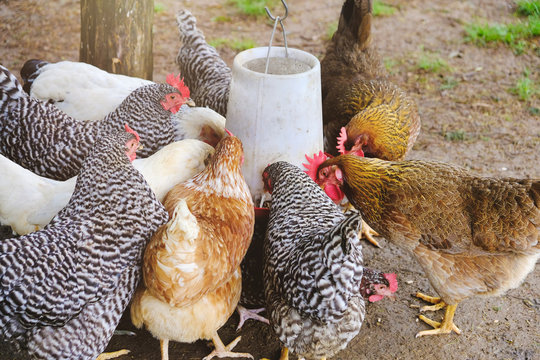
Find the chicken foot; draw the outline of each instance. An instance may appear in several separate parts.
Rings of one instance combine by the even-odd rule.
[[[228,345],[226,347],[221,340],[216,331],[212,338],[212,342],[214,343],[215,350],[211,352],[208,356],[204,357],[203,360],[209,360],[216,356],[221,358],[222,357],[242,357],[254,359],[252,355],[248,353],[236,353],[231,351],[238,343],[241,339],[241,336],[239,336]]]
[[[362,223],[361,230],[358,235],[361,237],[359,238],[364,238],[373,245],[380,248],[381,247],[377,240],[372,236],[379,236],[379,234],[374,230],[363,220],[362,219]],[[345,213],[349,210],[354,208],[350,202],[349,202],[345,205],[344,210]]]
[[[104,353],[100,354],[96,359],[97,360],[106,360],[116,358],[127,354],[131,351],[130,350],[124,349],[119,351]]]
[[[249,319],[253,319],[264,323],[269,324],[269,320],[264,317],[260,315],[258,315],[259,313],[265,310],[265,308],[253,309],[248,309],[238,304],[236,309],[238,313],[240,318],[239,323],[236,330],[237,330],[241,329],[245,321]]]
[[[434,328],[435,329],[422,331],[416,334],[416,338],[429,335],[434,335],[447,334],[453,331],[461,335],[461,330],[454,324],[453,319],[457,305],[458,304],[450,305],[446,304],[440,297],[432,297],[421,293],[417,293],[416,296],[428,302],[435,304],[436,305],[422,307],[420,311],[432,311],[445,308],[445,314],[441,323],[430,319],[421,314],[418,318]]]

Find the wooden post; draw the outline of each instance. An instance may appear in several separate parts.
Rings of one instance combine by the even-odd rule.
[[[91,64],[109,72],[148,79],[152,79],[153,66],[152,43],[153,6],[153,0],[80,0],[81,10],[81,32],[80,61]]]

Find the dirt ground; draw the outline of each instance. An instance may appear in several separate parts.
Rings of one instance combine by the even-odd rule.
[[[387,0],[398,9],[393,15],[374,18],[373,40],[382,55],[395,83],[409,92],[417,101],[422,122],[422,131],[408,158],[442,160],[467,167],[483,175],[540,178],[540,102],[538,94],[527,101],[521,101],[510,91],[527,67],[536,86],[540,84],[539,39],[523,55],[515,55],[509,47],[502,45],[480,47],[464,41],[464,25],[475,20],[494,22],[515,22],[513,1],[482,0],[453,2],[438,0]],[[398,274],[399,285],[397,301],[382,301],[368,305],[366,320],[359,335],[335,359],[540,359],[540,271],[537,266],[521,286],[501,297],[468,299],[459,305],[455,320],[463,334],[415,339],[414,334],[429,327],[416,319],[422,302],[412,296],[416,291],[433,292],[420,267],[411,257],[382,238],[380,249],[364,244],[365,265]],[[79,1],[0,0],[0,62],[16,74],[26,59],[39,58],[54,62],[67,59],[77,61],[80,36]],[[242,15],[224,0],[191,1],[154,0],[161,5],[154,19],[154,81],[164,81],[166,74],[178,70],[174,62],[179,47],[175,16],[176,11],[183,8],[191,10],[208,40],[219,38],[253,40],[260,46],[266,46],[273,26],[264,18],[257,19]],[[322,58],[330,25],[337,22],[342,0],[289,0],[290,13],[285,22],[289,46],[308,51]],[[240,334],[243,338],[235,350],[253,354],[254,358],[278,359],[280,345],[267,325],[249,322],[238,334],[234,330],[238,320],[236,313],[219,332],[226,344]],[[131,353],[121,359],[160,359],[159,344],[147,331],[134,329],[126,315],[117,329],[136,331],[136,336],[114,335],[107,350],[130,349]],[[211,352],[210,342],[200,341],[193,344],[170,343],[170,359],[199,359]],[[421,69],[418,64],[425,54],[440,57],[449,65],[434,73]],[[230,66],[236,51],[224,47],[220,52]],[[211,21],[218,16],[225,17],[226,21]],[[443,314],[436,313],[431,316],[439,320]],[[273,11],[281,15],[284,11],[278,7]]]

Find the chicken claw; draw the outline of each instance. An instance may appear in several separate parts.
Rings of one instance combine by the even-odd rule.
[[[215,350],[211,352],[208,356],[204,357],[203,360],[209,360],[216,356],[221,358],[222,357],[241,357],[254,359],[252,355],[248,353],[236,353],[231,351],[238,343],[241,339],[241,336],[239,336],[229,344],[230,345],[225,346],[216,332],[212,339],[215,347]]]
[[[432,335],[448,334],[453,331],[457,333],[458,335],[461,334],[461,330],[453,323],[453,319],[457,304],[453,305],[446,305],[445,303],[446,309],[445,314],[443,319],[441,323],[432,320],[422,315],[419,316],[420,319],[425,322],[431,326],[435,329],[422,331],[416,334],[416,338],[423,336]]]
[[[124,349],[123,350],[115,351],[116,352],[103,353],[99,355],[96,359],[97,360],[106,360],[116,358],[127,354],[130,353],[130,350]]]
[[[269,320],[262,316],[261,316],[257,314],[265,310],[265,308],[253,309],[248,309],[238,304],[237,307],[237,311],[240,317],[239,323],[237,327],[237,331],[241,329],[245,321],[249,319],[253,319],[264,323],[269,324]]]
[[[415,296],[427,302],[434,304],[435,305],[429,306],[423,306],[420,310],[420,312],[431,311],[436,311],[442,309],[448,305],[439,297],[434,297],[418,292],[417,292]]]
[[[366,222],[362,220],[362,229],[359,235],[360,235],[370,242],[372,244],[377,247],[381,247],[379,243],[372,237],[375,236],[379,236],[379,234],[370,227]]]

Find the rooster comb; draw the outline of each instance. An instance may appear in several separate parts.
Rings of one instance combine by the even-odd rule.
[[[134,135],[138,143],[140,140],[140,138],[136,131],[135,131],[129,127],[129,126],[126,122],[125,125],[125,131],[129,133]]]
[[[184,83],[183,79],[184,78],[180,79],[180,73],[176,76],[172,73],[167,75],[166,80],[167,83],[172,86],[179,90],[180,93],[183,97],[188,98],[190,97],[190,91],[188,87]]]
[[[304,163],[302,164],[307,170],[304,171],[312,180],[317,181],[317,173],[319,165],[323,163],[328,157],[322,150],[318,154],[314,154],[312,158],[311,158],[307,155],[305,155],[305,157],[308,162],[307,164]]]
[[[342,127],[339,135],[337,138],[337,143],[338,145],[336,147],[341,155],[346,153],[345,147],[345,143],[347,140],[347,135],[346,128],[344,127]]]

